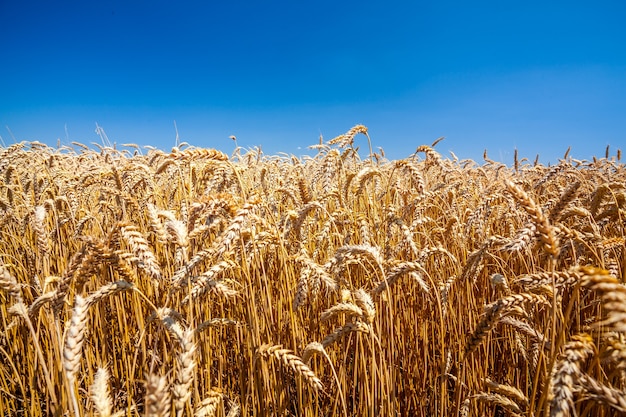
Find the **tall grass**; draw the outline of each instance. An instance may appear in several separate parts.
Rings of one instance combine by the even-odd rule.
[[[216,150],[180,146],[169,153],[152,149],[144,156],[137,147],[90,149],[83,145],[55,149],[36,143],[18,143],[0,151],[0,416],[76,416],[395,415],[428,416],[477,415],[617,415],[626,410],[626,309],[625,268],[626,170],[619,156],[578,162],[567,155],[554,167],[515,160],[512,169],[485,158],[484,163],[444,158],[432,146],[422,145],[407,159],[392,161],[373,151],[362,161],[354,143],[368,133],[364,126],[356,126],[343,136],[313,146],[316,156],[300,158],[238,149],[230,157]]]

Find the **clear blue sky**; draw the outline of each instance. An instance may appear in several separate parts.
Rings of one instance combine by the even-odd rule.
[[[38,140],[46,143],[101,142],[95,131],[97,121],[112,142],[151,145],[168,151],[175,143],[175,120],[181,141],[231,152],[235,144],[228,137],[235,134],[241,147],[260,145],[266,154],[281,152],[301,154],[307,146],[318,142],[321,133],[327,141],[358,123],[368,126],[374,147],[383,146],[389,159],[408,157],[419,144],[429,144],[442,135],[447,138],[435,148],[443,154],[481,160],[485,147],[492,159],[511,162],[514,148],[531,160],[538,152],[543,162],[557,161],[571,144],[573,157],[581,159],[604,155],[606,145],[626,151],[626,1],[387,1],[383,2],[323,0],[312,2],[290,1],[68,1],[0,0],[0,135],[6,145],[20,140]],[[363,136],[356,143],[367,148]]]

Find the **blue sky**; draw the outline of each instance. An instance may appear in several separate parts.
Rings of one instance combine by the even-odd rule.
[[[155,146],[168,151],[175,144],[176,124],[181,142],[232,152],[234,144],[228,137],[235,134],[241,147],[261,146],[266,154],[286,153],[300,155],[322,135],[326,141],[360,123],[368,126],[374,147],[382,147],[389,159],[408,157],[420,144],[429,144],[443,135],[446,139],[435,147],[441,153],[481,161],[484,148],[492,159],[510,163],[515,147],[521,156],[553,163],[571,146],[573,157],[584,159],[603,155],[608,144],[613,153],[626,144],[626,1],[389,1],[383,2],[320,0],[313,2],[281,1],[72,1],[0,1],[0,6],[0,135],[5,145],[22,140],[36,140],[52,144],[101,142],[94,130],[98,122],[112,142]],[[364,150],[368,147],[363,136],[355,142]]]

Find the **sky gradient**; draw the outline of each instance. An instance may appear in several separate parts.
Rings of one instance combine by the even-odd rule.
[[[571,145],[571,155],[581,160],[603,155],[608,144],[614,153],[626,143],[626,1],[513,1],[390,1],[384,2],[328,1],[304,2],[200,1],[196,2],[146,1],[0,1],[0,137],[5,145],[24,140],[36,140],[55,146],[60,144],[101,142],[95,131],[98,122],[112,142],[155,146],[166,151],[175,145],[176,124],[180,140],[196,146],[213,147],[228,153],[235,147],[229,136],[235,135],[241,147],[261,146],[265,153],[301,154],[322,135],[327,141],[360,123],[368,127],[374,148],[382,147],[390,160],[411,156],[417,146],[447,137],[435,147],[441,154],[481,160],[484,148],[492,159],[511,164],[514,150],[532,160],[538,152],[541,162],[556,162]],[[355,143],[366,149],[366,138],[358,138]]]

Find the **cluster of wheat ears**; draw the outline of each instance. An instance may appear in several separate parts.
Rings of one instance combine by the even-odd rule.
[[[0,416],[270,416],[330,415],[347,416],[497,416],[608,416],[626,412],[626,298],[625,275],[626,173],[620,154],[581,162],[565,155],[557,165],[547,166],[516,158],[511,168],[485,158],[483,163],[441,157],[434,144],[421,146],[407,159],[388,161],[381,150],[360,158],[354,139],[369,138],[360,124],[343,135],[311,147],[315,157],[267,156],[260,149],[236,150],[232,155],[182,144],[168,153],[154,149],[74,146],[53,148],[37,143],[19,143],[0,150]]]

